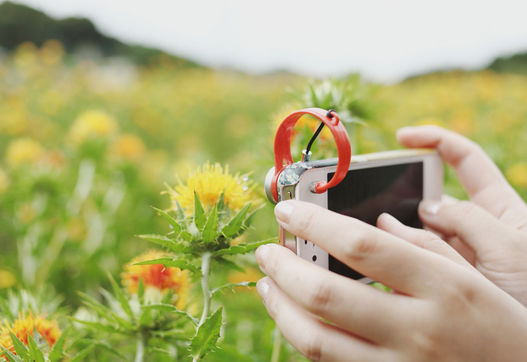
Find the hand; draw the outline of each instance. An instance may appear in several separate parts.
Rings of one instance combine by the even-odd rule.
[[[259,280],[257,288],[268,311],[287,340],[306,357],[314,361],[428,361],[478,361],[521,361],[527,354],[527,309],[484,277],[445,243],[432,233],[404,226],[389,215],[383,214],[379,219],[377,228],[350,217],[340,215],[311,204],[298,201],[285,201],[278,204],[274,211],[281,226],[297,236],[311,241],[357,271],[394,289],[397,293],[387,293],[331,272],[298,257],[286,248],[276,245],[261,246],[257,251],[256,258],[262,269],[269,276]],[[318,315],[331,323],[326,323]]]
[[[447,241],[488,279],[522,303],[527,307],[527,207],[525,203],[507,182],[497,167],[479,146],[466,138],[453,132],[435,126],[406,127],[398,131],[397,136],[400,143],[409,148],[420,147],[435,148],[446,163],[453,167],[459,179],[469,196],[471,201],[433,203],[425,201],[420,204],[419,213],[424,224],[441,235]]]

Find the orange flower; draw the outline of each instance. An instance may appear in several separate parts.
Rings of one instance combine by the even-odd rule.
[[[60,337],[62,333],[56,320],[47,320],[44,315],[34,316],[33,312],[30,310],[27,314],[20,312],[19,316],[10,327],[9,323],[5,319],[2,325],[0,322],[0,346],[10,350],[13,354],[15,351],[10,335],[10,331],[26,345],[28,345],[28,336],[30,335],[35,339],[35,330],[38,334],[51,348]],[[38,343],[42,341],[37,341]]]
[[[140,279],[142,279],[146,290],[149,289],[155,289],[163,294],[171,292],[177,295],[176,307],[183,309],[187,302],[191,286],[189,274],[188,270],[184,270],[174,267],[164,268],[163,264],[156,264],[154,265],[126,265],[124,273],[122,273],[122,284],[128,289],[129,293],[133,294],[137,293]],[[164,251],[152,249],[132,259],[131,263],[159,258],[168,255]]]

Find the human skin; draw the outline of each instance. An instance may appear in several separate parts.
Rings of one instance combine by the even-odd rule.
[[[312,204],[296,201],[278,203],[275,212],[279,224],[291,233],[313,242],[355,270],[392,288],[394,293],[387,293],[323,269],[297,257],[289,250],[277,245],[266,245],[259,248],[256,254],[257,261],[267,276],[258,282],[258,291],[269,313],[288,341],[301,353],[313,361],[479,361],[523,361],[527,355],[527,309],[521,304],[526,302],[527,264],[522,268],[520,261],[527,258],[525,230],[526,205],[507,183],[497,168],[479,147],[461,136],[436,127],[420,127],[400,130],[398,140],[407,147],[435,147],[446,162],[454,167],[472,202],[422,203],[419,211],[423,222],[453,243],[453,247],[432,232],[406,227],[386,213],[380,216],[376,228],[351,217],[340,215]]]

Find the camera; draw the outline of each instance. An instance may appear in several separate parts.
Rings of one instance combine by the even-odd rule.
[[[418,213],[419,202],[424,199],[440,199],[443,191],[443,167],[441,159],[434,150],[426,149],[398,150],[352,156],[341,157],[341,151],[346,147],[339,147],[339,158],[311,161],[291,162],[284,165],[280,155],[275,158],[275,166],[267,174],[264,186],[267,197],[274,203],[291,199],[309,202],[340,214],[356,218],[374,226],[379,215],[385,212],[390,214],[407,226],[422,228]],[[373,281],[352,269],[308,240],[301,239],[280,228],[280,244],[292,250],[301,258],[341,275],[366,283]],[[278,133],[275,142],[275,155],[282,152],[276,142],[279,138]],[[327,111],[319,110],[318,115],[329,115]],[[337,178],[337,182],[330,185]]]

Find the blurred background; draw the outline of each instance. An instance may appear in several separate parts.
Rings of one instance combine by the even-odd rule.
[[[264,4],[244,1],[209,2],[205,1],[32,0],[0,2],[0,296],[10,287],[45,288],[60,296],[70,314],[80,306],[79,290],[96,296],[99,286],[108,286],[107,271],[118,278],[124,264],[150,246],[133,235],[167,231],[150,206],[169,208],[170,200],[160,192],[186,178],[189,171],[209,160],[229,165],[231,172],[248,173],[259,184],[254,197],[262,197],[263,177],[273,164],[272,141],[278,124],[289,112],[309,105],[336,109],[346,119],[355,154],[399,148],[394,138],[395,129],[408,125],[436,124],[466,135],[483,146],[519,193],[527,198],[527,41],[526,2],[517,1],[346,1],[269,1]],[[224,343],[253,358],[232,360],[269,360],[273,325],[254,292],[240,292],[236,299],[226,296],[229,334]],[[277,227],[268,204],[258,217],[248,238],[256,240],[277,236]],[[251,258],[246,258],[247,274],[218,271],[216,278],[237,281],[258,279],[261,275]],[[296,157],[317,125],[308,119],[298,127],[294,148]],[[335,156],[330,136],[321,135],[314,158]],[[446,172],[446,192],[460,198],[467,197],[451,171]],[[302,360],[290,347],[283,348],[283,360]]]

